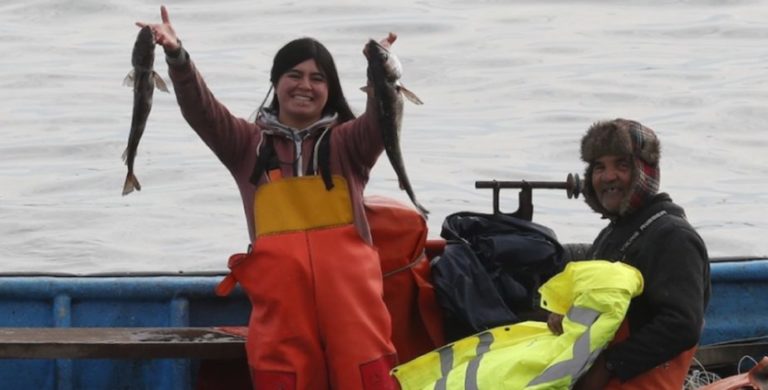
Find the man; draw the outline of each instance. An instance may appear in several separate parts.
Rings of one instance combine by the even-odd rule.
[[[601,259],[624,262],[638,269],[644,278],[644,292],[632,300],[625,320],[614,339],[577,383],[576,389],[681,389],[702,330],[704,314],[710,296],[709,262],[704,242],[687,221],[683,209],[674,203],[666,193],[658,193],[660,142],[652,130],[635,121],[618,119],[593,124],[582,139],[581,158],[587,163],[584,194],[587,205],[611,222],[596,238],[588,255],[588,259]],[[551,314],[548,323],[554,333],[562,332],[561,316]]]

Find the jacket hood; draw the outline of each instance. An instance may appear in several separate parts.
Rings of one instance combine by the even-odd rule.
[[[282,124],[278,119],[277,115],[268,108],[261,108],[255,122],[260,125],[266,134],[281,136],[288,139],[296,141],[302,140],[317,133],[321,132],[334,125],[337,120],[338,114],[328,115],[321,118],[306,128],[302,129],[296,129]]]
[[[595,211],[610,219],[624,216],[639,208],[658,192],[659,186],[659,177],[660,143],[654,131],[636,121],[618,118],[613,120],[597,122],[588,129],[581,142],[581,158],[587,165],[584,176],[585,180],[584,193],[585,202]],[[618,213],[610,213],[600,204],[592,184],[592,172],[595,160],[606,155],[631,156],[634,162],[631,175],[630,189],[621,204]]]

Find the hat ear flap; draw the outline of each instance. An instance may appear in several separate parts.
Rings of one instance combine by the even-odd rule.
[[[645,162],[652,165],[658,165],[660,158],[660,143],[654,131],[638,122],[632,121],[628,121],[629,125],[627,130],[631,138],[633,149],[633,155],[641,159]]]
[[[630,188],[626,197],[622,202],[619,211],[619,216],[627,215],[640,208],[648,201],[657,194],[660,186],[660,170],[658,165],[654,165],[647,162],[640,158],[635,158],[634,163]]]

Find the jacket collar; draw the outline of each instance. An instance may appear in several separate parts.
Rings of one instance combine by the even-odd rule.
[[[256,120],[257,123],[261,125],[266,134],[280,136],[295,142],[300,142],[323,131],[334,124],[337,120],[338,114],[328,115],[323,117],[309,126],[303,129],[298,129],[282,124],[278,119],[277,115],[267,108],[262,108]]]

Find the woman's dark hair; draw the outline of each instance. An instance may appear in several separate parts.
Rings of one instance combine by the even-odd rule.
[[[269,81],[275,86],[282,75],[298,64],[309,59],[314,59],[320,71],[324,73],[328,87],[328,99],[323,110],[323,115],[330,115],[337,112],[339,122],[344,122],[355,118],[344,96],[333,58],[329,51],[319,41],[306,37],[293,40],[282,47],[275,55]],[[279,103],[275,92],[269,108],[275,113],[279,113]]]

